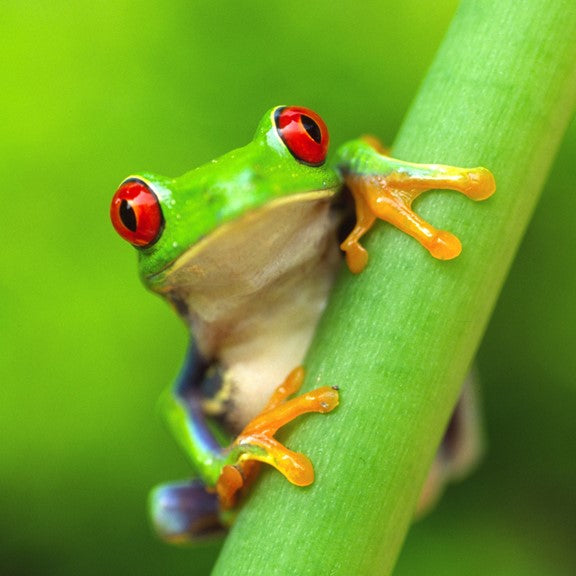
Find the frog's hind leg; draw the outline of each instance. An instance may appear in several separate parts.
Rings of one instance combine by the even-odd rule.
[[[185,363],[174,388],[166,392],[161,398],[162,410],[174,436],[192,463],[197,474],[206,486],[214,486],[224,463],[224,447],[230,442],[230,438],[216,419],[206,414],[203,404],[205,400],[204,386],[207,380],[210,366],[201,355],[196,347],[192,345],[188,353]]]
[[[416,515],[421,516],[431,509],[442,494],[446,484],[462,479],[471,472],[483,455],[483,438],[480,414],[478,384],[476,374],[472,371],[466,378],[461,394],[443,438],[420,495]]]
[[[151,492],[149,502],[150,513],[155,530],[162,539],[172,543],[181,543],[198,541],[218,536],[224,533],[227,528],[220,522],[218,499],[216,495],[207,491],[204,483],[199,480],[194,480],[160,485]]]
[[[288,398],[298,391],[304,379],[304,369],[299,367],[292,371],[281,386],[276,389],[262,413],[252,420],[232,442],[215,420],[206,415],[202,387],[207,377],[207,364],[193,345],[174,391],[164,395],[164,410],[173,433],[192,462],[205,490],[216,493],[221,509],[228,510],[234,506],[241,492],[249,486],[256,476],[260,463],[264,462],[276,468],[292,483],[302,486],[312,483],[314,476],[312,465],[306,456],[289,450],[272,436],[283,426],[303,414],[313,412],[323,413],[331,411],[338,403],[338,393],[335,388],[323,387],[291,399]],[[174,501],[187,492],[179,489],[168,491]],[[196,484],[187,489],[191,494],[200,490]],[[226,522],[229,515],[225,514],[220,517]]]
[[[273,436],[281,427],[303,414],[312,412],[325,413],[334,409],[338,404],[338,393],[336,389],[328,386],[319,388],[289,400],[288,397],[298,391],[304,381],[304,368],[298,367],[290,373],[286,380],[276,391],[263,411],[247,425],[235,440],[230,450],[229,459],[231,463],[224,468],[217,485],[217,491],[223,508],[229,508],[235,505],[238,491],[251,481],[259,462],[264,462],[274,467],[295,485],[304,486],[311,484],[314,479],[314,471],[311,463],[305,455],[291,451],[276,440]]]
[[[211,378],[209,365],[193,344],[189,350],[182,370],[173,389],[168,390],[161,398],[162,408],[174,435],[190,459],[198,477],[191,480],[161,485],[153,490],[150,496],[149,505],[153,525],[160,536],[169,542],[191,542],[215,536],[224,531],[217,495],[207,487],[214,486],[223,466],[223,446],[229,442],[223,431],[218,428],[216,421],[208,417],[203,411],[204,390],[207,381]]]

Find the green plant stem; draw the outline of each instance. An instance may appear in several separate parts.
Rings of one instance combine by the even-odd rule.
[[[573,0],[530,0],[522,3],[497,0],[464,0],[393,148],[396,156],[418,162],[438,162],[464,166],[485,165],[495,173],[498,189],[494,197],[478,205],[454,193],[429,192],[416,206],[425,218],[461,237],[464,249],[460,258],[450,262],[435,261],[413,240],[386,225],[378,226],[366,243],[371,255],[369,266],[359,278],[342,273],[307,361],[307,388],[336,383],[341,389],[341,406],[329,416],[309,416],[297,422],[287,440],[290,447],[310,455],[317,473],[315,484],[306,489],[292,487],[277,473],[264,474],[228,538],[213,574],[258,575],[385,575],[391,573],[412,517],[419,492],[498,294],[574,108],[576,92],[576,5]]]

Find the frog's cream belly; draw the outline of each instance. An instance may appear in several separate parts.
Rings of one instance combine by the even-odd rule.
[[[335,231],[339,218],[331,207],[332,193],[327,190],[279,200],[249,214],[206,238],[167,272],[166,295],[187,317],[195,342],[204,357],[224,368],[226,379],[232,383],[231,399],[226,418],[233,429],[240,428],[261,410],[273,391],[296,365],[302,362],[329,294],[340,258]]]
[[[275,388],[281,384],[291,370],[302,363],[309,347],[319,318],[324,308],[332,282],[328,283],[328,277],[321,278],[315,277],[316,282],[300,283],[297,287],[285,286],[286,296],[298,289],[298,295],[293,302],[276,302],[274,307],[262,312],[258,311],[251,316],[249,324],[225,340],[219,352],[220,361],[226,369],[226,379],[230,380],[233,388],[227,418],[228,422],[234,430],[241,428],[261,411]]]
[[[162,290],[188,320],[196,344],[205,358],[224,370],[224,380],[231,385],[225,418],[232,432],[237,432],[261,411],[274,389],[281,384],[290,371],[303,361],[329,293],[341,258],[335,233],[340,217],[331,210],[331,196],[325,193],[311,193],[292,202],[288,198],[254,212],[209,236],[165,272],[167,281]],[[441,447],[421,498],[420,509],[430,506],[447,480],[462,473],[473,464],[478,453],[478,427],[470,416],[476,408],[468,405],[470,394],[465,394],[455,421],[457,425],[448,436],[449,443]]]

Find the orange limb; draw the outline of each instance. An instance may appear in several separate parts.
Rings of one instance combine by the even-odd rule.
[[[314,471],[311,463],[305,455],[291,451],[273,437],[279,429],[299,416],[309,412],[328,413],[338,405],[338,391],[328,386],[319,388],[292,399],[287,398],[299,390],[304,380],[304,368],[298,367],[291,372],[282,385],[276,389],[264,410],[245,427],[235,440],[230,450],[235,463],[224,466],[216,486],[216,491],[223,509],[228,509],[236,505],[239,491],[251,483],[257,474],[261,461],[274,467],[295,485],[304,486],[311,484],[314,480]]]
[[[346,183],[351,192],[355,202],[357,222],[353,230],[340,246],[345,253],[348,266],[353,273],[360,273],[367,263],[368,255],[365,249],[360,245],[359,240],[373,225],[377,218],[390,223],[413,237],[436,258],[443,260],[453,259],[459,255],[462,249],[460,241],[451,233],[437,229],[416,214],[412,209],[412,202],[424,191],[432,189],[448,189],[458,191],[475,200],[484,200],[495,192],[495,183],[493,175],[486,169],[481,167],[468,169],[433,164],[429,165],[409,163],[381,156],[389,169],[381,175],[367,175],[350,173],[345,176]],[[368,143],[377,150],[373,142],[369,139]]]

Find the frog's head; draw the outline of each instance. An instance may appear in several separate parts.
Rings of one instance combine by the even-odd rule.
[[[227,223],[237,219],[254,209],[263,207],[281,198],[298,200],[303,194],[313,191],[336,189],[339,177],[325,165],[329,138],[326,125],[316,113],[302,107],[276,107],[266,113],[259,125],[254,138],[248,145],[229,153],[178,178],[173,179],[145,173],[127,178],[119,187],[111,203],[111,217],[114,227],[121,236],[138,249],[140,272],[146,284],[153,288],[161,282],[162,272],[203,239]]]

